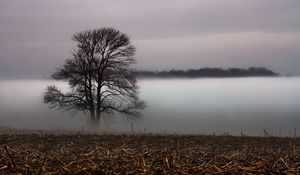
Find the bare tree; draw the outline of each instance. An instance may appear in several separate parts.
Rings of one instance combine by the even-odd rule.
[[[134,56],[136,49],[130,42],[129,36],[113,28],[100,28],[102,29],[89,30],[74,34],[72,39],[78,43],[72,53],[72,58],[66,60],[63,66],[58,68],[57,72],[52,75],[53,79],[67,81],[70,87],[71,91],[66,93],[63,92],[53,85],[48,87],[44,95],[44,102],[50,104],[50,107],[67,111],[71,110],[88,112],[92,122],[98,124],[103,114],[112,114],[116,112],[122,113],[129,117],[138,118],[141,116],[141,111],[145,106],[144,102],[138,97],[138,88],[134,71],[131,65],[136,63]]]

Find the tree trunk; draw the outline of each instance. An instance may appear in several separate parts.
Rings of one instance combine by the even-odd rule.
[[[96,120],[95,119],[95,114],[94,110],[90,110],[90,116],[92,121]]]
[[[99,123],[100,125],[100,120],[98,118],[98,114],[96,115],[94,110],[90,110],[90,118],[91,116],[90,120],[90,124],[89,125],[91,130],[95,132],[96,131],[98,131],[100,126]]]
[[[101,116],[101,112],[99,111],[97,111],[96,120],[98,124],[100,124]]]

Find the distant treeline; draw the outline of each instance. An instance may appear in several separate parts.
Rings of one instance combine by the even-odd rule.
[[[262,76],[279,76],[279,74],[267,69],[268,68],[262,67],[251,67],[247,69],[237,68],[221,69],[223,68],[210,68],[206,67],[206,68],[197,69],[181,70],[173,70],[175,69],[168,71],[143,71],[145,70],[136,71],[136,75],[139,77],[243,77]]]

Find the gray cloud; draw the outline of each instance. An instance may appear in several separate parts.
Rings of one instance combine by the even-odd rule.
[[[2,0],[0,6],[0,75],[47,75],[70,56],[69,52],[74,44],[70,39],[72,34],[82,30],[108,26],[115,27],[129,34],[138,49],[137,57],[139,62],[136,68],[151,69],[192,68],[206,66],[216,66],[223,67],[238,66],[242,67],[253,66],[267,66],[283,73],[289,72],[300,75],[300,54],[298,50],[300,46],[300,20],[299,15],[300,1],[296,0],[246,0],[229,0],[225,1],[199,0],[161,0],[157,1],[127,0],[116,0],[88,1],[80,0],[48,1],[30,0],[26,1],[8,0]]]

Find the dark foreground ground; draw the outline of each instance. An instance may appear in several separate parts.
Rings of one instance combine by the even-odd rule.
[[[75,134],[71,135],[39,134],[2,134],[0,137],[0,174],[112,174],[300,174],[300,138],[266,138],[244,137],[222,136],[193,136],[185,135],[181,136],[175,135],[141,135],[137,136],[121,135],[89,135]]]

